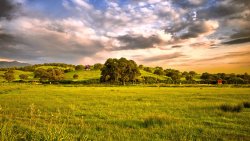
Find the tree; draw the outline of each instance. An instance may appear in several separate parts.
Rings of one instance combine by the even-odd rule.
[[[94,64],[93,69],[96,70],[101,70],[103,68],[103,64],[99,63],[95,63],[97,64]]]
[[[139,70],[136,63],[132,60],[128,60],[125,58],[116,59],[112,59],[110,58],[105,62],[104,66],[101,70],[101,82],[109,82],[113,83],[118,82],[122,82],[122,83],[124,86],[126,82],[130,81],[134,82],[140,74]]]
[[[75,70],[79,71],[80,70],[84,70],[86,68],[82,65],[77,65],[75,68]]]
[[[47,80],[52,81],[63,80],[64,78],[64,71],[61,69],[55,68],[51,69],[53,68],[50,68],[46,70],[41,68],[42,69],[37,69],[34,73],[34,78],[40,78],[40,80]]]
[[[78,79],[79,77],[79,75],[78,74],[74,74],[73,77],[73,79]]]
[[[5,72],[3,76],[5,80],[7,80],[9,82],[13,81],[14,79],[15,81],[14,72],[15,71],[10,70],[6,72]]]
[[[183,77],[186,77],[189,73],[186,71],[185,70],[182,74]]]
[[[21,74],[20,73],[19,78],[23,80],[27,80],[28,79],[28,75],[26,74]]]
[[[34,71],[34,78],[39,78],[41,80],[47,80],[48,76],[47,70],[43,69],[44,68],[40,68]]]
[[[144,71],[152,73],[152,69],[149,67],[144,67],[143,71],[144,69]]]
[[[192,82],[193,81],[195,76],[197,73],[194,71],[189,71],[191,72],[186,73],[188,72],[183,72],[182,75],[185,74],[185,79],[190,82]]]
[[[190,71],[189,74],[192,78],[196,76],[194,75],[196,75],[198,74],[194,71]]]
[[[144,67],[141,63],[139,66],[139,69],[143,69]]]
[[[179,70],[169,69],[167,69],[165,70],[166,76],[170,77],[173,81],[177,83],[179,80],[180,82],[181,74]]]
[[[47,69],[48,76],[48,80],[53,81],[63,80],[64,78],[64,71],[61,69],[55,68],[51,69],[53,68],[48,68],[50,69]]]
[[[154,74],[159,75],[164,75],[164,71],[161,69],[156,69],[154,72]]]

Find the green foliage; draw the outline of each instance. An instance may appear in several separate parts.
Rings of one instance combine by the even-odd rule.
[[[95,63],[97,64],[94,64],[93,69],[96,70],[101,70],[103,68],[103,64],[99,63]]]
[[[221,110],[225,112],[240,112],[241,111],[243,107],[242,104],[234,105],[224,104],[223,103],[220,107]]]
[[[8,70],[10,71],[5,72],[3,76],[5,80],[7,80],[9,82],[13,81],[14,79],[15,81],[14,72],[13,70]]]
[[[152,69],[149,67],[145,67],[143,70],[147,72],[148,72],[152,73]]]
[[[143,69],[145,67],[141,64],[137,67],[139,67],[139,69]]]
[[[159,80],[157,78],[149,76],[143,76],[142,78],[142,82],[146,83],[147,84],[153,84],[159,82]]]
[[[77,65],[75,68],[75,70],[79,71],[80,70],[84,70],[86,68],[82,65]]]
[[[19,78],[23,80],[27,80],[28,79],[28,75],[26,74],[21,74],[20,73]]]
[[[156,69],[154,72],[154,74],[159,75],[164,75],[164,73],[163,69]]]
[[[79,77],[79,75],[78,74],[74,74],[73,77],[73,79],[78,79]]]
[[[56,68],[52,68],[54,69],[50,68],[46,70],[41,68],[36,70],[35,70],[34,74],[34,78],[40,78],[40,80],[45,80],[54,81],[63,80],[64,78],[64,71],[60,69]]]
[[[165,70],[166,76],[170,77],[176,84],[178,81],[180,81],[181,77],[181,74],[179,70],[169,69],[167,69]]]
[[[65,73],[73,72],[75,70],[71,68],[67,69],[65,69],[64,72]]]
[[[132,60],[128,60],[125,58],[116,59],[112,59],[110,58],[105,62],[104,66],[101,71],[101,82],[109,82],[113,83],[122,82],[123,85],[125,85],[125,82],[131,81],[133,82],[141,75],[136,63]]]

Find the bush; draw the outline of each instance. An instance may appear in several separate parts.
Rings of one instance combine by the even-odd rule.
[[[220,106],[220,109],[225,112],[240,112],[241,111],[243,107],[242,104],[234,105],[224,104]]]
[[[23,80],[27,80],[28,79],[28,75],[26,74],[21,74],[20,73],[19,78]]]
[[[243,102],[243,107],[246,108],[250,108],[250,102]]]
[[[74,74],[73,77],[73,79],[78,79],[79,77],[79,75],[78,74]]]

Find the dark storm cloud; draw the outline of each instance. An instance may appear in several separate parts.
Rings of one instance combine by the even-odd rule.
[[[146,58],[141,61],[143,61],[149,62],[154,61],[169,60],[181,57],[186,56],[179,52],[176,53],[163,55],[159,55],[147,58]]]
[[[236,44],[240,44],[250,42],[250,37],[246,37],[248,38],[242,38],[236,39],[229,41],[221,43],[223,44],[231,45]]]
[[[141,49],[152,48],[156,45],[161,43],[162,41],[158,36],[154,35],[153,35],[149,37],[144,37],[141,35],[136,36],[130,35],[123,35],[125,36],[121,36],[117,37],[117,41],[118,40],[123,44],[125,44],[118,48],[120,50]]]
[[[0,3],[0,18],[4,17],[5,18],[9,18],[7,19],[11,18],[18,8],[19,4],[13,3],[13,1],[11,0],[1,0]]]

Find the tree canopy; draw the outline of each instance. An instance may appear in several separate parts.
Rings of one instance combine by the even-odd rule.
[[[126,58],[115,59],[109,58],[105,63],[102,69],[101,70],[101,82],[109,82],[114,83],[121,82],[124,86],[125,84],[125,83],[129,81],[133,82],[141,75],[138,67],[135,61],[131,60],[127,60]]]

